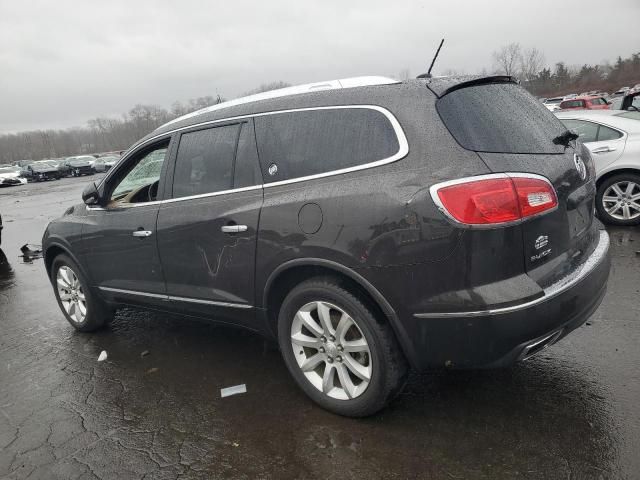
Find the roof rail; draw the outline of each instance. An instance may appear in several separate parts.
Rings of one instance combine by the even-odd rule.
[[[385,85],[400,83],[400,81],[391,78],[379,76],[361,76],[306,84],[278,89],[239,98],[210,106],[190,113],[170,121],[163,125],[164,126],[206,113],[238,105],[264,100],[317,91],[350,88],[366,86]]]

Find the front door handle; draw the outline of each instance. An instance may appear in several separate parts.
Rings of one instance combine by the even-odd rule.
[[[243,232],[247,231],[248,227],[245,225],[226,225],[221,227],[221,231],[225,233],[236,233]]]
[[[152,231],[141,230],[137,230],[132,232],[132,236],[135,237],[140,238],[144,238],[148,237],[152,235]]]

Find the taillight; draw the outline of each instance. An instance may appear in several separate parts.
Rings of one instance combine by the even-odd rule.
[[[431,195],[438,206],[448,215],[459,223],[470,225],[487,225],[506,224],[520,221],[527,218],[556,208],[558,204],[555,190],[548,180],[543,177],[524,174],[493,174],[446,182],[431,187]]]

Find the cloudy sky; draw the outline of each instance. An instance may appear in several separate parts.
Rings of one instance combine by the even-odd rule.
[[[600,0],[536,0],[527,2],[508,0],[458,1],[321,0],[216,1],[194,0],[168,1],[150,0],[70,1],[0,0],[0,133],[39,128],[54,128],[84,125],[89,118],[126,112],[136,103],[157,104],[168,108],[173,101],[218,94],[231,99],[263,83],[280,80],[294,84],[361,75],[377,74],[395,76],[407,68],[414,76],[425,71],[441,36],[447,39],[435,69],[436,73],[452,68],[472,74],[492,65],[491,52],[510,41],[542,49],[548,64],[563,60],[570,64],[595,63],[636,52],[640,46],[637,24],[640,17],[640,0],[616,0],[614,6]]]

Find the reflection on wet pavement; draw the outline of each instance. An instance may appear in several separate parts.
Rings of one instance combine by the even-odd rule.
[[[52,201],[56,194],[28,184],[40,193],[24,198],[0,193],[0,215],[14,221],[6,224],[0,258],[0,477],[18,478],[271,478],[275,479],[414,478],[466,479],[470,478],[583,479],[636,478],[640,469],[639,341],[640,285],[640,232],[636,229],[612,229],[613,270],[607,298],[590,323],[531,360],[506,370],[413,374],[402,396],[379,415],[359,421],[338,417],[316,407],[294,386],[277,351],[268,342],[243,331],[196,322],[186,318],[126,309],[119,312],[111,326],[95,334],[77,334],[60,315],[40,259],[26,265],[18,259],[20,245],[39,242],[45,222],[67,207]],[[247,393],[220,399],[220,388],[246,383]],[[27,203],[26,216],[11,206],[16,197]],[[78,195],[85,182],[72,181],[65,187]],[[96,362],[102,349],[109,353],[106,362]]]

